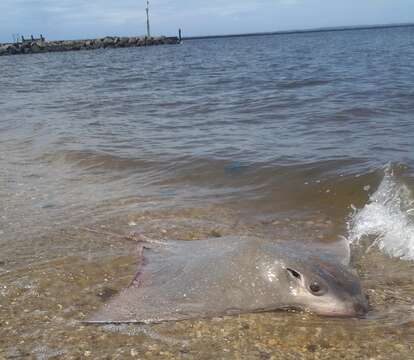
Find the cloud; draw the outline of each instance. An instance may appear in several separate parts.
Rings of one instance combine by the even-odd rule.
[[[89,20],[111,23],[119,23],[135,19],[137,20],[142,19],[145,15],[146,0],[120,0],[116,1],[112,0],[32,0],[1,0],[0,7],[0,19],[6,21],[11,15],[16,19],[26,17],[40,17],[39,23],[42,17],[55,19],[56,22],[74,20],[74,21]],[[265,7],[271,4],[280,4],[286,6],[296,5],[300,0],[238,0],[224,1],[220,0],[200,1],[192,1],[184,0],[180,1],[164,0],[154,0],[149,3],[154,16],[184,16],[188,15],[195,16],[218,16],[222,17],[247,14]]]
[[[151,24],[156,34],[175,34],[178,27],[182,27],[187,35],[283,30],[315,27],[414,21],[414,1],[407,0],[266,0],[150,0],[151,16]],[[12,33],[18,32],[25,35],[43,33],[49,38],[73,38],[112,35],[128,35],[145,33],[145,14],[146,0],[0,0],[0,41],[10,40]]]

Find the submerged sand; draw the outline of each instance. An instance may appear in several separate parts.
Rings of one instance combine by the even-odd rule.
[[[366,319],[332,319],[299,312],[276,312],[177,322],[154,325],[86,326],[81,321],[131,281],[136,266],[135,243],[127,238],[128,232],[137,230],[154,238],[196,241],[210,236],[218,237],[230,234],[252,234],[286,239],[293,231],[312,238],[331,240],[340,229],[331,219],[323,215],[299,219],[291,218],[259,218],[245,217],[233,210],[216,207],[204,209],[179,209],[136,212],[101,223],[85,224],[26,239],[22,247],[11,245],[0,255],[0,358],[57,359],[239,359],[414,359],[414,310],[412,304],[414,285],[409,275],[414,269],[411,263],[387,258],[376,250],[367,253],[360,251],[354,258],[354,264],[360,273],[365,291],[370,300],[371,310]]]

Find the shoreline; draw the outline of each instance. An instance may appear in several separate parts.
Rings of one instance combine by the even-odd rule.
[[[86,50],[91,50],[103,48],[114,48],[135,47],[161,45],[172,45],[177,44],[180,42],[178,37],[164,37],[166,36],[152,37],[143,36],[139,37],[114,37],[108,36],[103,38],[80,40],[64,40],[46,41],[41,39],[29,40],[22,42],[16,43],[0,44],[0,56],[29,54],[55,52],[75,51]]]

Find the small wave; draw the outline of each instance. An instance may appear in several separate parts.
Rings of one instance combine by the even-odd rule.
[[[98,171],[135,171],[145,169],[155,165],[150,161],[142,159],[132,158],[118,156],[103,152],[84,150],[62,150],[44,154],[39,159],[51,162],[61,162],[76,166],[84,170],[87,170],[91,172]]]
[[[331,80],[305,79],[301,80],[291,81],[284,83],[278,85],[282,88],[289,89],[293,89],[306,87],[321,86],[331,83]]]
[[[357,106],[353,107],[340,110],[330,116],[337,120],[350,119],[361,119],[359,118],[370,119],[376,117],[380,117],[386,115],[386,110],[379,107],[370,107]]]
[[[348,236],[351,243],[360,243],[363,239],[372,238],[374,239],[370,246],[376,246],[387,255],[406,260],[414,260],[414,202],[412,194],[406,185],[398,181],[391,165],[388,165],[385,169],[384,177],[375,193],[372,194],[367,204],[361,209],[355,209],[348,223]]]

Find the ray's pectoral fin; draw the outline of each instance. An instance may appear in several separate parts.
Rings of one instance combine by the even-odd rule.
[[[154,286],[148,286],[151,282],[152,275],[150,270],[155,266],[149,262],[153,251],[156,253],[163,250],[163,246],[154,243],[134,236],[134,240],[138,240],[137,251],[138,259],[137,270],[129,286],[122,291],[84,321],[86,323],[95,324],[99,323],[103,324],[108,323],[149,323],[154,322],[161,317],[166,315],[161,313],[159,308],[160,298],[159,294],[154,294]],[[151,299],[155,295],[157,299]]]
[[[111,301],[103,306],[103,307],[91,316],[84,322],[94,324],[117,323],[142,323],[146,324],[172,320],[183,320],[196,316],[196,306],[191,312],[190,308],[186,309],[177,302],[171,302],[171,299],[162,298],[160,294],[155,294],[151,290],[146,293],[148,289],[133,285],[123,291]]]
[[[161,245],[157,243],[145,242],[140,243],[138,248],[139,260],[138,270],[130,286],[123,290],[84,322],[92,324],[119,323],[156,323],[166,321],[187,319],[214,316],[217,309],[208,302],[208,298],[205,293],[206,289],[192,286],[196,282],[191,276],[197,271],[191,271],[194,256],[190,255],[197,251],[199,245],[188,242],[172,241]]]

